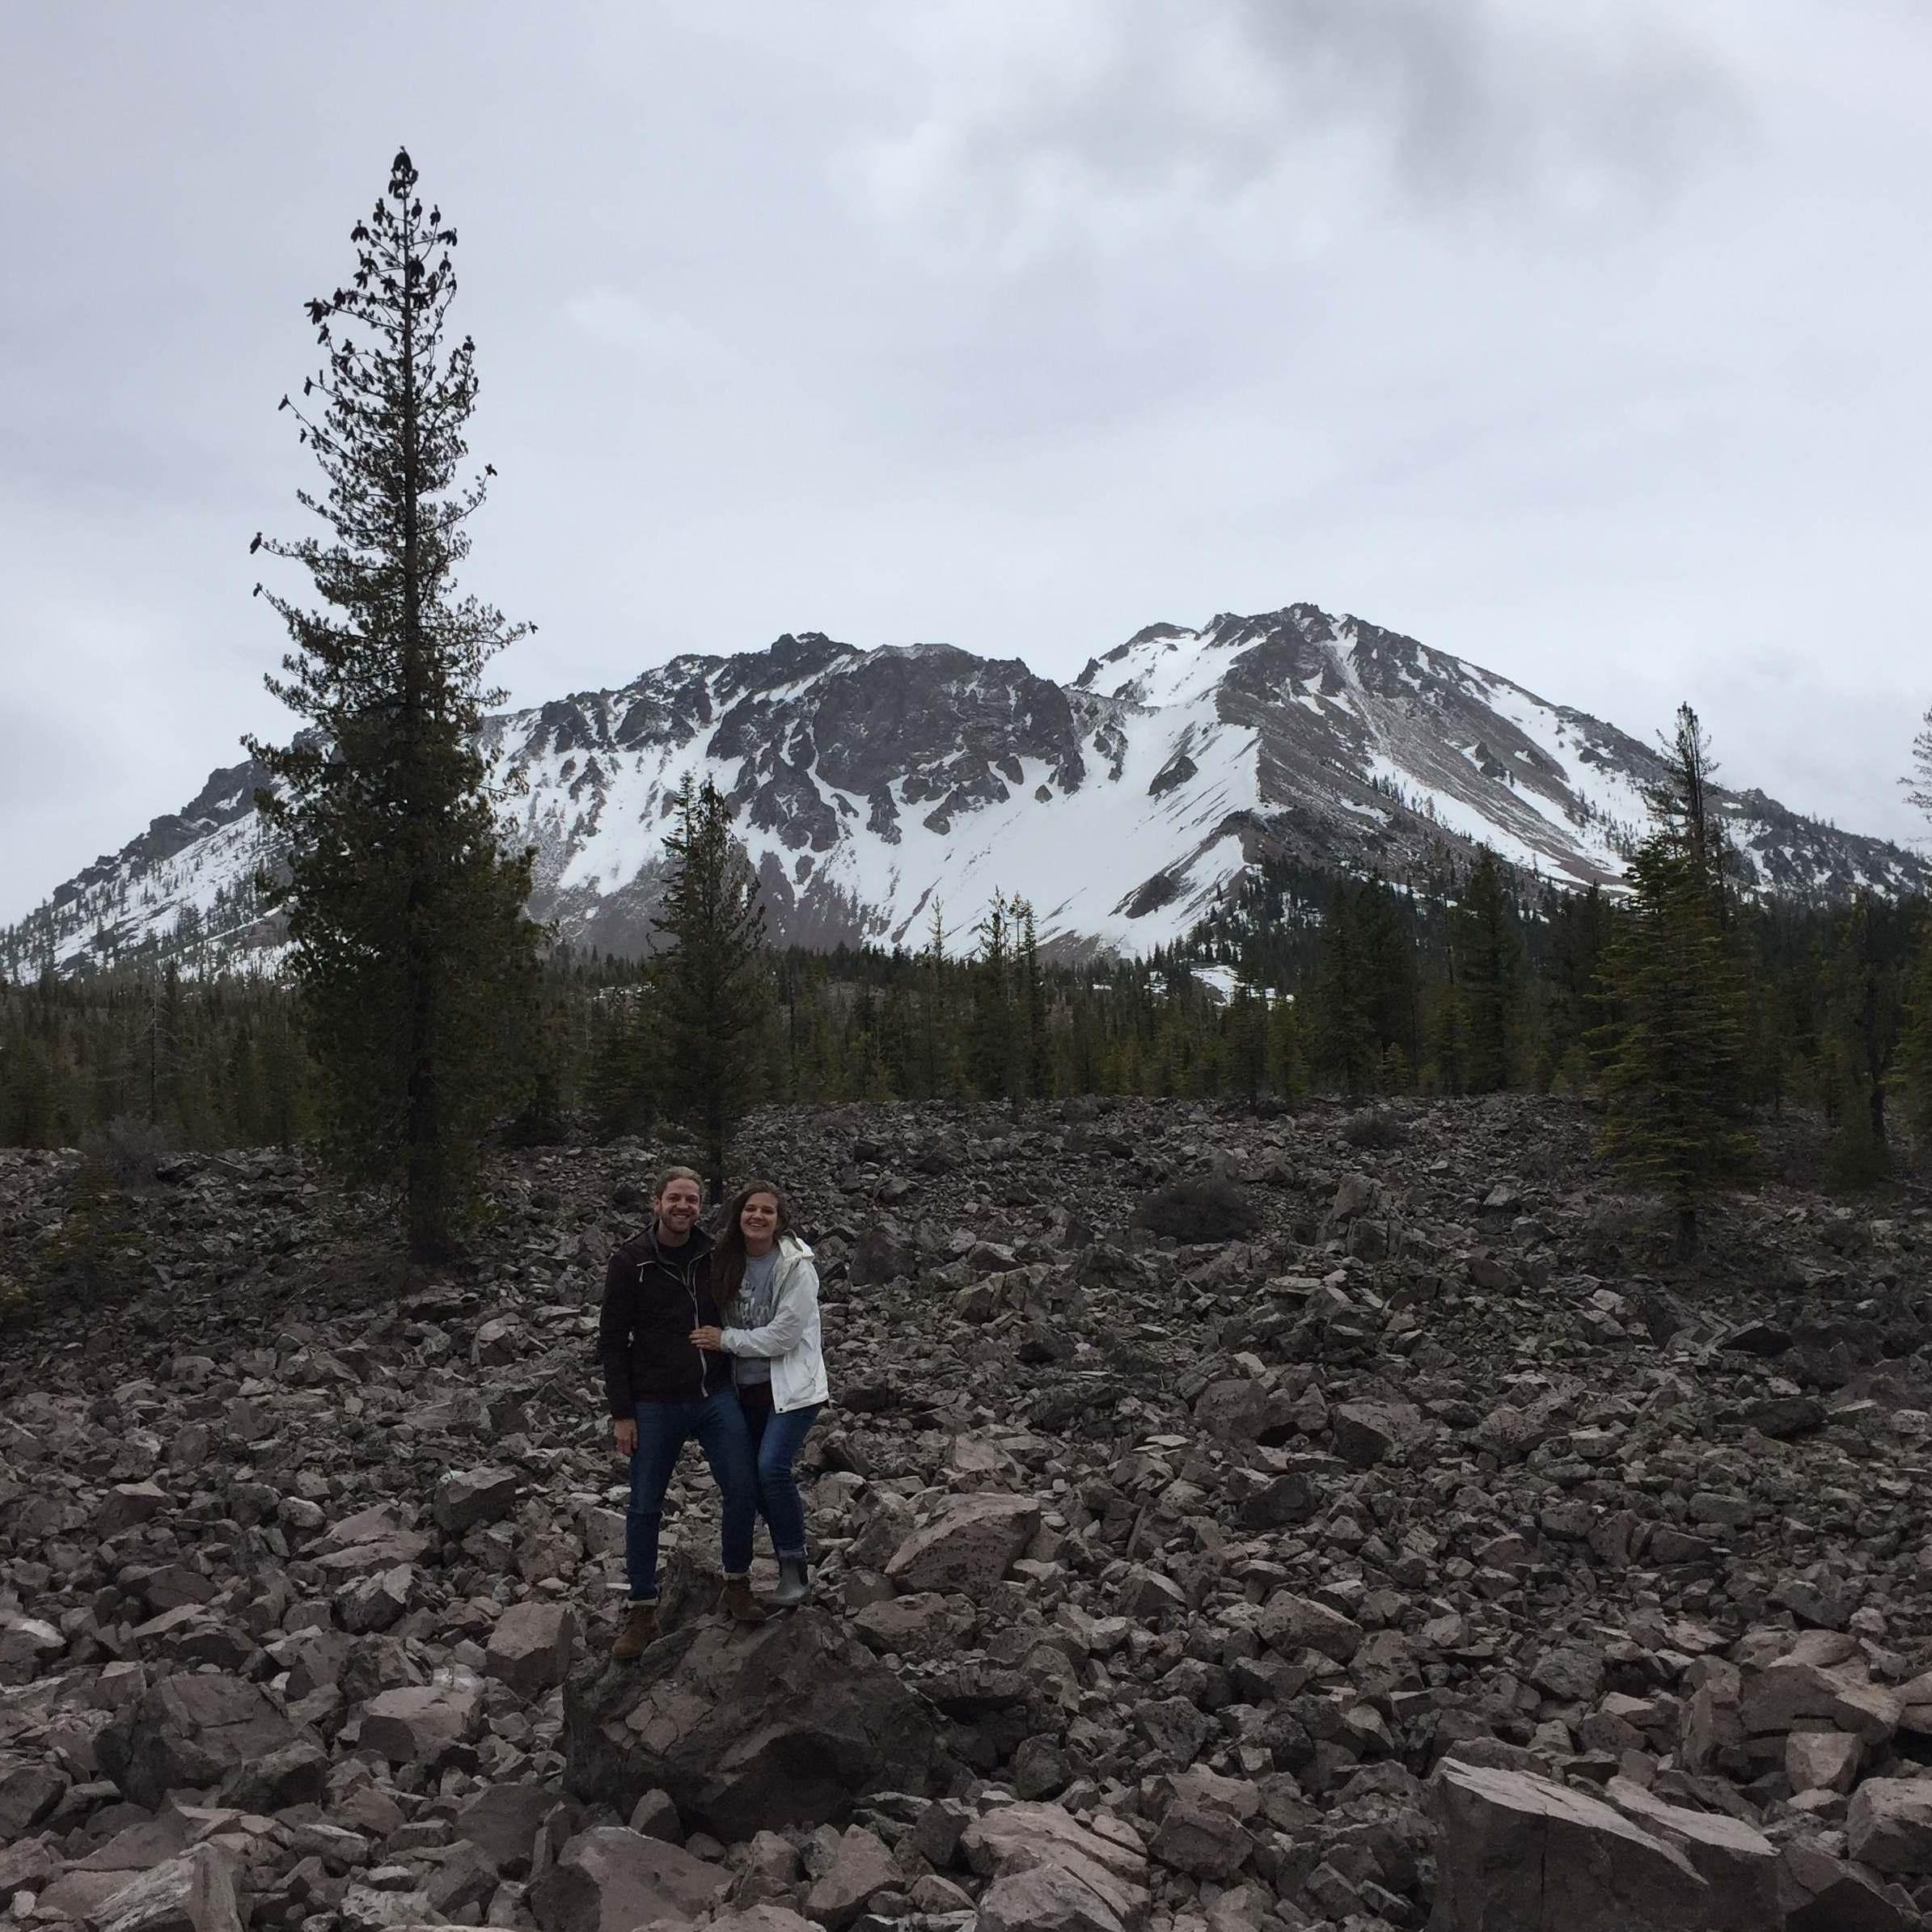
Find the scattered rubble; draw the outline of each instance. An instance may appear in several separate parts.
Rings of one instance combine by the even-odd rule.
[[[794,1190],[821,1262],[835,1404],[807,1443],[815,1604],[747,1632],[712,1617],[716,1513],[694,1456],[666,1515],[666,1634],[628,1672],[605,1661],[622,1593],[623,1470],[610,1450],[591,1356],[604,1256],[634,1224],[655,1145],[531,1150],[501,1159],[474,1260],[398,1296],[331,1221],[330,1197],[286,1154],[171,1157],[131,1206],[144,1258],[125,1297],[11,1332],[0,1374],[0,1913],[8,1923],[135,1932],[484,1924],[555,1930],[709,1921],[729,1932],[1845,1932],[1923,1926],[1932,1897],[1932,1212],[1909,1198],[1864,1212],[1778,1186],[1717,1215],[1706,1275],[1668,1275],[1651,1219],[1596,1167],[1582,1108],[1516,1097],[1393,1109],[1371,1131],[1334,1108],[1264,1118],[1179,1103],[1084,1101],[1032,1111],[873,1106],[760,1117],[742,1155]],[[70,1160],[0,1153],[0,1235],[24,1257],[58,1224]]]

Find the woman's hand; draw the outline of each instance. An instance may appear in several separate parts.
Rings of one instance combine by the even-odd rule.
[[[617,1452],[628,1456],[636,1453],[637,1441],[637,1424],[635,1418],[620,1418],[612,1419],[612,1432]]]
[[[701,1351],[710,1352],[721,1352],[721,1330],[717,1326],[703,1326],[692,1330],[688,1338],[692,1344]]]

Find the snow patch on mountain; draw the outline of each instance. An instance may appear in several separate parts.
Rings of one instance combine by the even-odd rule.
[[[514,837],[535,849],[533,911],[571,941],[630,953],[649,948],[672,804],[683,780],[712,781],[729,799],[780,941],[923,945],[936,907],[960,949],[998,893],[1031,902],[1042,940],[1063,949],[1144,953],[1182,937],[1253,865],[1270,858],[1414,881],[1483,843],[1523,870],[1567,886],[1615,885],[1648,818],[1643,797],[1661,771],[1656,752],[1611,725],[1369,622],[1303,604],[1248,616],[1224,613],[1201,628],[1155,624],[1091,662],[1071,686],[1039,679],[1023,664],[930,642],[862,649],[807,632],[729,658],[683,653],[615,691],[584,691],[487,721],[483,745]],[[214,773],[197,799],[70,881],[0,940],[0,970],[13,976],[150,950],[274,957],[278,931],[261,919],[252,881],[268,852],[252,803],[266,776],[250,763]],[[1830,899],[1866,884],[1892,893],[1926,890],[1929,868],[1917,856],[1800,818],[1761,792],[1722,793],[1717,801],[1761,890]]]

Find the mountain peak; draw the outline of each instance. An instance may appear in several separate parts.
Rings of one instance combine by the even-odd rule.
[[[1484,843],[1526,873],[1571,885],[1615,884],[1647,820],[1644,795],[1662,770],[1656,753],[1624,731],[1401,634],[1304,602],[1260,614],[1220,613],[1201,628],[1156,623],[1090,662],[1071,686],[941,641],[860,648],[807,629],[733,657],[681,653],[617,690],[582,692],[486,721],[483,747],[535,857],[533,911],[572,941],[623,952],[647,949],[662,873],[664,818],[683,780],[710,779],[726,797],[759,877],[774,937],[802,944],[917,944],[936,903],[953,932],[967,932],[998,891],[1031,901],[1042,938],[1059,947],[1142,953],[1181,937],[1251,868],[1267,858],[1416,879]],[[87,959],[184,951],[277,944],[253,898],[256,869],[272,860],[252,801],[267,775],[249,763],[218,771],[194,801],[71,880],[0,941],[0,970],[16,978]],[[1893,893],[1926,890],[1932,869],[1923,857],[1805,819],[1755,789],[1719,795],[1760,889],[1818,901],[1868,886]]]

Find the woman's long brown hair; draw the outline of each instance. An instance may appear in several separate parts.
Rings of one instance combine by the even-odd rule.
[[[742,1186],[727,1202],[722,1228],[709,1258],[709,1278],[716,1304],[727,1323],[742,1285],[747,1258],[742,1224],[742,1213],[750,1198],[761,1193],[773,1197],[777,1210],[774,1236],[775,1242],[788,1231],[791,1223],[788,1202],[782,1190],[767,1180],[755,1179]]]

